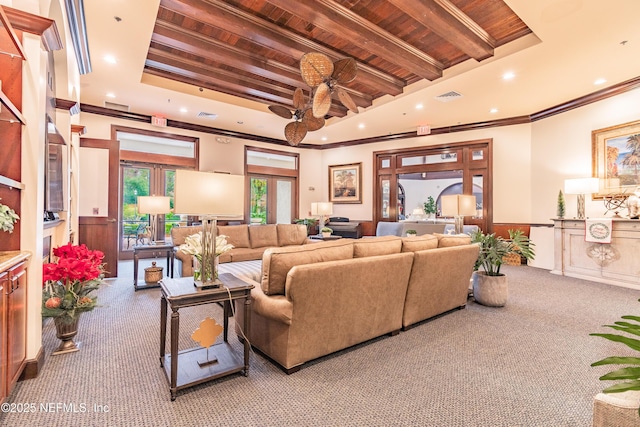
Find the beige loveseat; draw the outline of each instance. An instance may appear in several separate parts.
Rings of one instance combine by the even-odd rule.
[[[217,230],[218,234],[227,236],[227,242],[235,247],[231,250],[219,256],[219,263],[240,261],[257,260],[261,259],[265,250],[270,247],[299,246],[308,243],[306,226],[301,224],[269,224],[267,225],[240,225],[218,226]],[[202,230],[202,226],[189,226],[185,227],[174,227],[171,231],[172,241],[175,247],[184,244],[187,236],[197,233]],[[192,257],[183,251],[176,250],[175,258],[181,262],[181,277],[193,276],[193,268]]]
[[[297,371],[303,363],[386,334],[394,334],[421,321],[466,305],[470,278],[480,247],[470,244],[470,236],[431,236],[409,237],[386,236],[358,240],[344,239],[292,248],[271,248],[263,254],[261,283],[244,278],[255,286],[252,291],[251,328],[248,337],[252,346],[277,363],[288,373]],[[236,329],[239,335],[245,312],[244,305],[237,305]]]

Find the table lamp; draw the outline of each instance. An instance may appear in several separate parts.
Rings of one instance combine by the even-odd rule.
[[[138,196],[137,201],[138,214],[149,214],[150,218],[150,244],[162,243],[164,242],[164,238],[160,240],[156,240],[157,236],[157,215],[162,214],[166,214],[170,212],[170,197],[164,196]]]
[[[311,214],[315,216],[321,216],[321,221],[320,225],[319,230],[325,226],[325,216],[329,216],[333,214],[333,202],[315,202],[311,204]]]
[[[454,217],[455,229],[455,234],[463,234],[464,216],[472,216],[477,214],[476,205],[476,197],[472,195],[456,194],[454,195],[445,195],[441,196],[441,208],[443,216]]]
[[[585,219],[585,194],[598,192],[599,188],[599,178],[578,178],[574,179],[565,179],[565,194],[577,194],[577,219]]]
[[[174,199],[174,213],[202,216],[202,268],[200,280],[194,280],[194,285],[199,288],[213,288],[218,287],[222,284],[218,278],[216,248],[217,220],[221,218],[230,219],[242,218],[244,210],[244,189],[245,177],[241,175],[236,175],[185,170],[177,170],[175,176]]]

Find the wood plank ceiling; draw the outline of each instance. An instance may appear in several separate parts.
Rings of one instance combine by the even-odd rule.
[[[434,80],[442,76],[443,70],[471,58],[480,61],[492,57],[495,48],[531,33],[522,20],[501,0],[196,0],[161,0],[145,65],[147,73],[271,105],[281,105],[291,109],[294,90],[301,87],[308,97],[311,90],[301,78],[299,66],[301,57],[308,52],[322,52],[334,61],[348,56],[357,60],[357,79],[343,86],[359,108],[369,107],[375,99],[387,94],[394,96],[402,93],[404,87],[423,79]],[[334,97],[328,116],[344,117],[348,110]]]

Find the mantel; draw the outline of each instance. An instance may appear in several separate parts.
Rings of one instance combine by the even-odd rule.
[[[633,220],[621,218],[612,218],[611,236],[611,243],[589,242],[585,241],[585,219],[554,219],[554,268],[551,273],[636,289],[640,289],[640,267],[637,261],[640,245],[640,220]]]

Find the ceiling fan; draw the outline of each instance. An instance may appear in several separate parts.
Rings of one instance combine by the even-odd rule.
[[[300,88],[296,88],[293,97],[293,106],[296,110],[292,112],[289,108],[278,105],[272,105],[267,108],[279,116],[288,119],[292,118],[295,120],[285,126],[285,137],[291,146],[297,146],[304,138],[309,131],[313,131],[321,129],[325,123],[324,117],[315,117],[312,113],[311,108],[307,108],[307,104],[303,90]]]
[[[323,127],[325,123],[325,117],[331,106],[331,97],[334,92],[338,95],[340,102],[352,112],[358,113],[357,106],[349,94],[340,85],[348,83],[355,79],[357,72],[357,66],[354,58],[345,58],[332,62],[325,54],[314,52],[304,54],[300,61],[301,78],[312,88],[312,106],[308,109],[303,90],[299,87],[294,91],[293,100],[294,112],[286,107],[278,105],[272,105],[268,107],[270,111],[286,119],[294,118],[294,122],[285,125],[285,137],[291,146],[297,146],[304,138],[309,131],[314,131]]]

